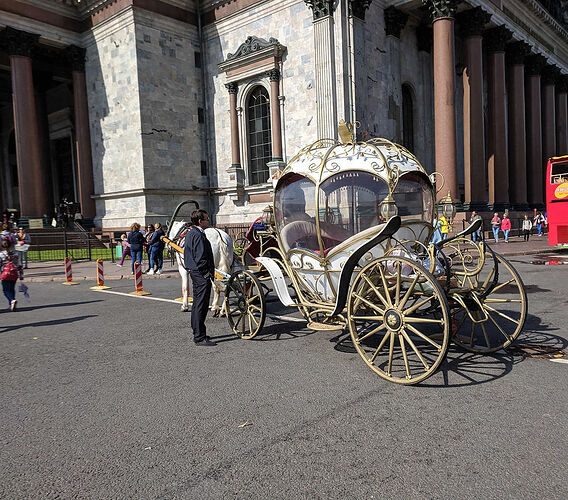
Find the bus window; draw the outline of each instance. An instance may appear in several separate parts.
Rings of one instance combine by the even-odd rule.
[[[555,164],[552,164],[551,169],[551,176],[550,180],[551,184],[559,184],[564,182],[568,182],[568,163],[559,163]]]

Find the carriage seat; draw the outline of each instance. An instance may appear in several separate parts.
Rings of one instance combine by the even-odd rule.
[[[283,244],[286,250],[297,247],[309,249],[318,253],[317,228],[315,222],[301,220],[303,221],[294,221],[286,225],[282,230],[280,236]],[[339,244],[351,236],[350,232],[336,225],[322,222],[320,225],[321,236],[325,246],[330,248],[326,248],[325,252]],[[299,245],[300,241],[303,244]]]

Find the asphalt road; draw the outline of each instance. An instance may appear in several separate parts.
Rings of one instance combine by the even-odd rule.
[[[310,332],[292,311],[280,311],[297,319],[269,319],[259,340],[241,341],[230,334],[225,319],[208,319],[209,332],[220,344],[213,348],[198,348],[190,341],[189,314],[180,312],[177,303],[90,291],[86,282],[70,288],[57,283],[32,283],[30,305],[21,300],[19,313],[0,312],[0,381],[0,498],[196,498],[568,498],[567,434],[568,364],[500,352],[492,356],[470,355],[453,348],[441,370],[419,386],[403,387],[383,381],[371,372],[347,342],[337,342],[337,332]],[[567,347],[568,265],[538,265],[538,256],[513,258],[528,288],[529,316],[521,343],[535,343],[561,349]],[[172,299],[178,294],[178,280],[150,280],[144,283],[154,298]],[[112,292],[130,292],[131,282],[112,281]],[[271,312],[278,313],[276,303],[270,303]]]

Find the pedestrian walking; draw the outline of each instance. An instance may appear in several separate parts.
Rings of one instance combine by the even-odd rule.
[[[448,238],[449,230],[450,226],[449,222],[443,214],[440,218],[442,239],[444,240]]]
[[[29,246],[31,243],[31,238],[30,236],[23,227],[19,227],[19,230],[16,236],[17,245],[21,247],[25,245]],[[26,270],[28,267],[28,250],[21,250],[21,260]]]
[[[154,226],[154,231],[149,242],[149,255],[150,269],[147,274],[162,274],[163,258],[163,252],[165,245],[161,238],[165,234],[160,223],[156,223]]]
[[[5,237],[0,244],[1,249],[0,254],[0,279],[2,282],[2,286],[3,292],[9,303],[9,307],[12,312],[16,311],[17,301],[15,297],[15,286],[18,279],[23,279],[23,273],[19,253],[15,251],[13,241]]]
[[[121,237],[122,255],[121,260],[119,264],[117,264],[118,267],[122,267],[125,259],[128,255],[133,261],[131,250],[131,246],[129,242],[128,243],[127,235],[122,233]]]
[[[541,212],[537,212],[536,216],[534,218],[533,222],[533,226],[536,226],[538,235],[539,237],[542,236],[543,228],[544,223],[545,221],[544,217]]]
[[[144,240],[144,236],[140,230],[140,224],[134,222],[131,226],[131,230],[127,237],[127,241],[130,245],[132,262],[131,265],[132,270],[132,274],[134,274],[134,266],[135,262],[142,263],[142,256]]]
[[[434,219],[433,224],[433,228],[434,230],[431,238],[430,243],[435,244],[439,243],[441,240],[442,242],[441,224],[440,220],[436,219]]]
[[[509,233],[511,229],[511,222],[509,218],[507,213],[505,213],[502,220],[501,225],[501,230],[503,231],[504,237],[505,242],[508,243],[509,241]]]
[[[144,251],[147,255],[148,259],[148,267],[147,269],[143,271],[144,274],[149,273],[149,271],[153,269],[152,268],[150,260],[150,241],[153,235],[154,231],[154,225],[150,224],[149,223],[146,227],[146,231],[144,234]]]
[[[480,226],[480,228],[476,231],[475,231],[471,234],[471,238],[473,242],[480,242],[482,239],[481,230],[482,232],[482,226]],[[476,211],[472,211],[469,223],[471,224],[475,223],[478,220],[482,220],[482,218]]]
[[[191,314],[191,325],[194,337],[194,343],[199,346],[216,346],[206,334],[205,320],[209,304],[212,285],[212,280],[214,276],[214,260],[211,246],[205,235],[204,230],[210,226],[210,218],[205,210],[200,209],[194,211],[191,216],[192,225],[185,238],[184,251],[184,268],[189,269],[193,288],[193,300]]]
[[[522,229],[524,241],[529,241],[530,232],[531,232],[533,226],[527,215],[525,215],[522,224]]]
[[[495,243],[498,243],[499,239],[499,232],[501,224],[501,220],[499,217],[497,212],[495,212],[493,217],[491,220],[491,224],[494,237]]]

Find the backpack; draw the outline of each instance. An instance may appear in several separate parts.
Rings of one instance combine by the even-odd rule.
[[[5,265],[0,276],[1,281],[2,280],[15,281],[19,278],[19,273],[15,265],[9,260],[8,260]]]

